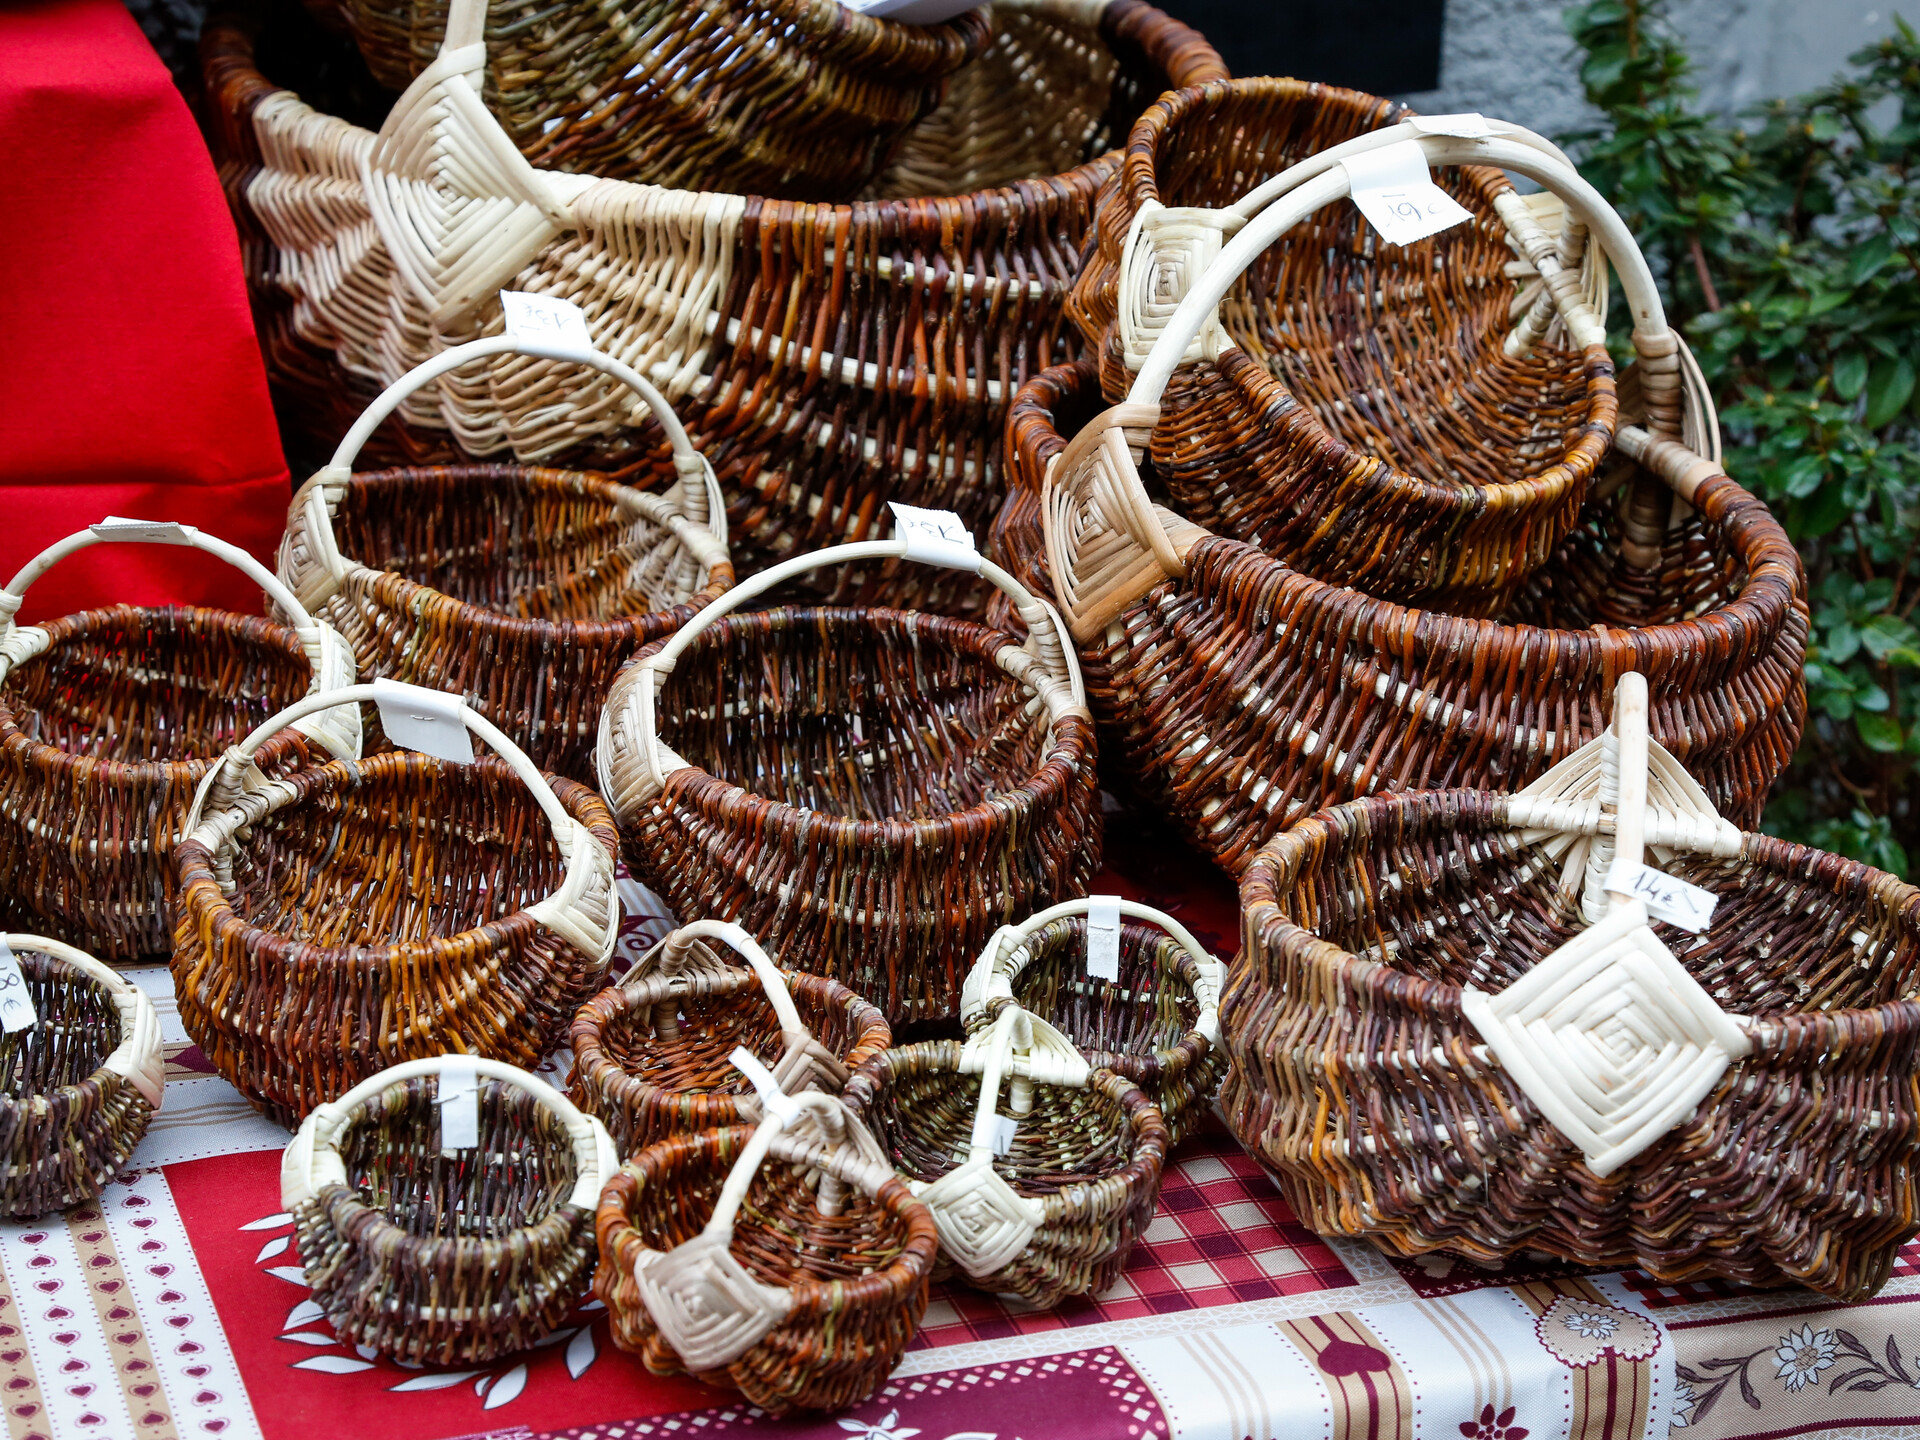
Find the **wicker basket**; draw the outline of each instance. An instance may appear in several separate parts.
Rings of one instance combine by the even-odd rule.
[[[311,1109],[394,1063],[457,1051],[532,1066],[562,1041],[574,1013],[603,981],[620,922],[613,870],[618,837],[603,803],[586,786],[541,774],[498,729],[453,696],[380,682],[296,704],[232,749],[206,780],[175,854],[177,922],[172,970],[181,1020],[212,1066],[264,1113],[291,1128]],[[322,706],[384,698],[463,724],[497,753],[464,765],[405,750],[313,768],[269,781],[250,763],[267,734]]]
[[[928,1278],[938,1245],[933,1217],[893,1172],[871,1138],[837,1101],[813,1091],[751,1129],[735,1127],[679,1136],[642,1149],[615,1175],[603,1195],[596,1222],[601,1258],[595,1292],[608,1308],[614,1341],[657,1374],[691,1374],[777,1416],[796,1410],[834,1410],[863,1401],[882,1385],[912,1338],[928,1300]]]
[[[1239,1140],[1276,1172],[1296,1211],[1324,1233],[1364,1234],[1405,1255],[1445,1248],[1485,1261],[1536,1250],[1602,1269],[1637,1265],[1667,1283],[1718,1275],[1745,1284],[1800,1283],[1844,1300],[1872,1293],[1920,1222],[1913,1177],[1920,1132],[1915,1076],[1920,1069],[1920,891],[1858,863],[1738,830],[1713,816],[1701,789],[1657,746],[1649,787],[1644,722],[1624,688],[1612,731],[1518,796],[1459,791],[1369,797],[1305,819],[1262,850],[1241,883],[1245,942],[1221,1008],[1231,1066],[1222,1105]],[[1717,895],[1710,929],[1698,938],[1665,923],[1650,930],[1629,868],[1645,841],[1676,875]]]
[[[334,631],[311,617],[276,579],[244,550],[185,525],[110,519],[48,547],[0,591],[0,911],[111,961],[163,955],[169,944],[169,855],[195,788],[223,748],[303,693],[332,691],[354,683],[354,655]],[[292,627],[211,609],[117,605],[23,627],[13,623],[31,584],[61,559],[100,542],[179,544],[218,557],[257,581],[292,620]],[[316,757],[352,758],[361,749],[358,713],[350,710],[306,721],[268,740],[259,753],[263,770],[278,773]]]
[[[844,986],[821,976],[779,971],[752,937],[730,922],[699,921],[672,931],[614,985],[593,998],[574,1021],[571,1096],[582,1109],[603,1119],[623,1156],[664,1139],[761,1120],[762,1105],[731,1062],[735,1049],[744,1046],[766,1063],[789,1094],[810,1088],[837,1095],[850,1072],[892,1042],[885,1016]],[[710,941],[724,942],[749,962],[746,970],[723,962]]]
[[[954,1272],[979,1289],[1018,1296],[1039,1309],[1103,1291],[1117,1279],[1135,1240],[1153,1218],[1169,1135],[1161,1112],[1137,1085],[1108,1069],[1093,1069],[1065,1036],[1016,1005],[1007,1005],[992,1025],[961,1044],[943,1040],[894,1048],[873,1057],[850,1080],[843,1098],[876,1134],[938,1225],[943,1263],[935,1278]],[[1001,1114],[1001,1081],[1008,1081],[1007,1114]]]
[[[1111,1070],[1138,1085],[1161,1111],[1168,1130],[1168,1147],[1176,1146],[1202,1123],[1225,1068],[1216,1011],[1225,969],[1175,918],[1157,909],[1113,896],[1069,900],[997,932],[982,952],[962,991],[961,1019],[970,1035],[989,1029],[1002,1009],[1015,1003],[1067,1035],[1092,1067]],[[1110,931],[1116,978],[1096,978],[1091,932]],[[1148,923],[1123,925],[1121,916]]]
[[[1138,0],[1051,0],[996,15],[1007,59],[988,58],[1031,102],[981,106],[988,143],[958,145],[944,109],[925,145],[908,140],[891,194],[943,180],[943,159],[957,165],[947,198],[907,198],[831,206],[647,186],[532,169],[478,102],[466,74],[436,69],[418,80],[377,135],[322,115],[259,76],[241,32],[214,25],[205,40],[207,81],[269,360],[291,414],[341,407],[323,429],[328,448],[370,393],[445,346],[499,330],[499,286],[571,297],[587,312],[595,343],[659,385],[717,468],[733,520],[733,562],[743,575],[799,552],[881,532],[888,499],[959,511],[979,531],[998,504],[1004,407],[1031,370],[1078,353],[1078,340],[1061,315],[1097,190],[1118,160],[1102,153],[1162,87],[1224,74],[1217,55],[1190,30]],[[391,454],[413,464],[509,450],[526,462],[563,454],[630,455],[645,417],[622,387],[549,364],[496,360],[485,376],[453,377],[408,401]],[[947,598],[910,588],[956,576],[836,574],[839,597],[936,608]],[[988,173],[987,157],[1049,164],[1046,179]]]
[[[22,985],[36,1017],[31,1024],[0,1036],[0,1074],[5,1080],[0,1109],[9,1158],[0,1181],[0,1214],[26,1220],[92,1199],[125,1168],[163,1099],[164,1073],[160,1027],[151,999],[116,972],[72,946],[47,937],[19,933],[0,935],[0,950],[12,953],[20,976],[0,979]]]
[[[306,606],[329,619],[354,646],[364,672],[460,693],[545,767],[586,781],[600,706],[618,668],[644,644],[662,637],[733,583],[718,483],[657,391],[629,368],[596,352],[581,352],[581,362],[624,381],[652,409],[671,447],[678,484],[667,496],[647,494],[591,475],[521,466],[466,465],[354,475],[351,466],[366,437],[413,392],[460,366],[500,353],[527,353],[524,343],[505,335],[448,349],[391,386],[357,422],[334,456],[295,496],[279,558],[280,575]]]
[[[619,1163],[605,1130],[546,1083],[510,1065],[476,1057],[415,1059],[372,1076],[309,1114],[283,1156],[281,1174],[282,1206],[295,1217],[301,1259],[315,1300],[341,1340],[407,1364],[479,1365],[531,1346],[556,1329],[590,1285],[594,1261],[593,1216],[604,1182]],[[473,1145],[443,1150],[443,1103],[474,1105],[479,1115]]]
[[[866,560],[909,558],[914,541],[897,539],[830,548],[760,573],[711,604],[667,641],[644,651],[616,680],[603,719],[597,758],[603,793],[619,821],[628,866],[678,914],[734,919],[794,969],[831,976],[880,1007],[893,1023],[955,1015],[966,970],[996,926],[1085,889],[1100,860],[1101,823],[1091,727],[1076,666],[1052,608],[968,548],[929,561],[980,574],[1009,597],[1030,634],[1026,643],[972,622],[889,609],[780,607],[744,616],[729,613],[808,570]]]

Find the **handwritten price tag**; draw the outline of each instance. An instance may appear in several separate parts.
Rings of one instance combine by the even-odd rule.
[[[1354,203],[1386,242],[1406,245],[1472,219],[1469,212],[1432,181],[1419,143],[1408,139],[1343,160]]]
[[[595,351],[584,312],[572,302],[558,297],[503,290],[500,295],[506,332],[522,352],[547,358],[576,359]]]
[[[450,1057],[443,1062],[438,1077],[438,1098],[441,1126],[441,1148],[443,1152],[473,1148],[479,1143],[478,1078],[476,1067],[465,1057]]]
[[[1086,916],[1087,970],[1089,977],[1111,981],[1118,981],[1121,937],[1121,919],[1118,896],[1093,896]]]
[[[1407,121],[1416,132],[1433,135],[1472,139],[1492,139],[1493,133],[1484,116],[1477,112],[1464,112],[1454,114],[1431,116],[1410,116]]]
[[[992,1153],[996,1158],[1003,1158],[1009,1155],[1018,1130],[1018,1122],[1009,1116],[996,1115],[990,1141]]]
[[[130,541],[191,546],[194,529],[176,522],[142,520],[111,516],[88,528],[99,539],[111,541]]]
[[[0,1031],[11,1034],[36,1024],[37,1015],[17,958],[4,942],[0,940]]]
[[[1607,889],[1640,898],[1649,915],[1696,933],[1704,933],[1709,929],[1717,898],[1713,893],[1643,864],[1630,864],[1617,861],[1608,874]]]
[[[375,699],[384,733],[393,744],[456,763],[471,764],[474,759],[471,737],[461,713],[462,698],[458,695],[382,678],[374,680]]]
[[[927,509],[891,501],[890,506],[896,520],[896,537],[907,542],[906,558],[946,567],[979,573],[981,563],[972,535],[958,515],[951,511]]]

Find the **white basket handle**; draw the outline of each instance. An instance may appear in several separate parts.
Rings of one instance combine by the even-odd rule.
[[[21,950],[41,953],[88,977],[106,989],[117,1011],[123,1039],[99,1067],[127,1078],[157,1112],[161,1109],[164,1090],[164,1062],[160,1024],[152,1000],[117,971],[75,947],[59,940],[30,933],[0,934],[0,943],[17,955]]]
[[[632,990],[657,976],[670,979],[684,969],[692,945],[699,940],[720,940],[744,959],[773,1007],[783,1036],[810,1039],[810,1033],[796,1010],[783,975],[756,939],[737,923],[705,918],[672,930],[635,964],[621,982],[622,989]]]

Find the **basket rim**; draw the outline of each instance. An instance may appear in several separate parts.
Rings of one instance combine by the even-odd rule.
[[[111,1002],[113,992],[100,980],[31,945],[15,947],[51,960],[69,977],[83,981],[108,1000],[115,1031],[102,1062],[78,1080],[44,1089],[12,1093],[0,1088],[0,1110],[11,1111],[30,1105],[32,1101],[65,1098],[75,1114],[86,1115],[84,1088],[93,1087],[103,1093],[111,1093],[116,1086],[126,1088],[132,1098],[146,1107],[148,1114],[157,1113],[130,1078],[111,1069],[105,1063],[128,1038],[122,1016]],[[90,1125],[92,1116],[87,1116],[76,1125],[70,1122],[68,1131]],[[40,1015],[37,1024],[47,1018]]]

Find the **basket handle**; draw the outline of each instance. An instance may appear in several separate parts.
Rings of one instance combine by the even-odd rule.
[[[1648,788],[1649,748],[1649,691],[1644,675],[1631,671],[1621,674],[1615,689],[1610,741],[1603,744],[1600,789],[1601,811],[1611,808],[1616,818],[1610,843],[1605,835],[1596,835],[1589,862],[1591,875],[1595,866],[1610,905],[1631,902],[1632,895],[1613,886],[1611,876],[1614,864],[1639,865],[1643,861]]]
[[[839,1149],[856,1149],[852,1130],[861,1123],[850,1115],[842,1101],[818,1091],[808,1091],[788,1097],[792,1104],[777,1113],[771,1106],[728,1172],[710,1218],[702,1230],[703,1237],[724,1242],[730,1239],[737,1214],[777,1136],[807,1113],[819,1123],[826,1141]],[[837,1210],[837,1197],[823,1197]]]
[[[744,959],[761,986],[773,1008],[781,1030],[788,1043],[809,1041],[812,1035],[797,1011],[783,975],[756,939],[737,923],[713,919],[701,919],[680,927],[668,934],[622,978],[622,989],[630,989],[649,978],[653,970],[671,976],[683,970],[695,942],[705,939],[722,941]]]
[[[0,943],[13,952],[28,950],[45,954],[103,986],[112,999],[121,1022],[122,1041],[99,1066],[128,1079],[156,1111],[161,1109],[164,1090],[164,1063],[160,1023],[150,997],[109,966],[73,946],[54,938],[28,933],[0,934]]]

